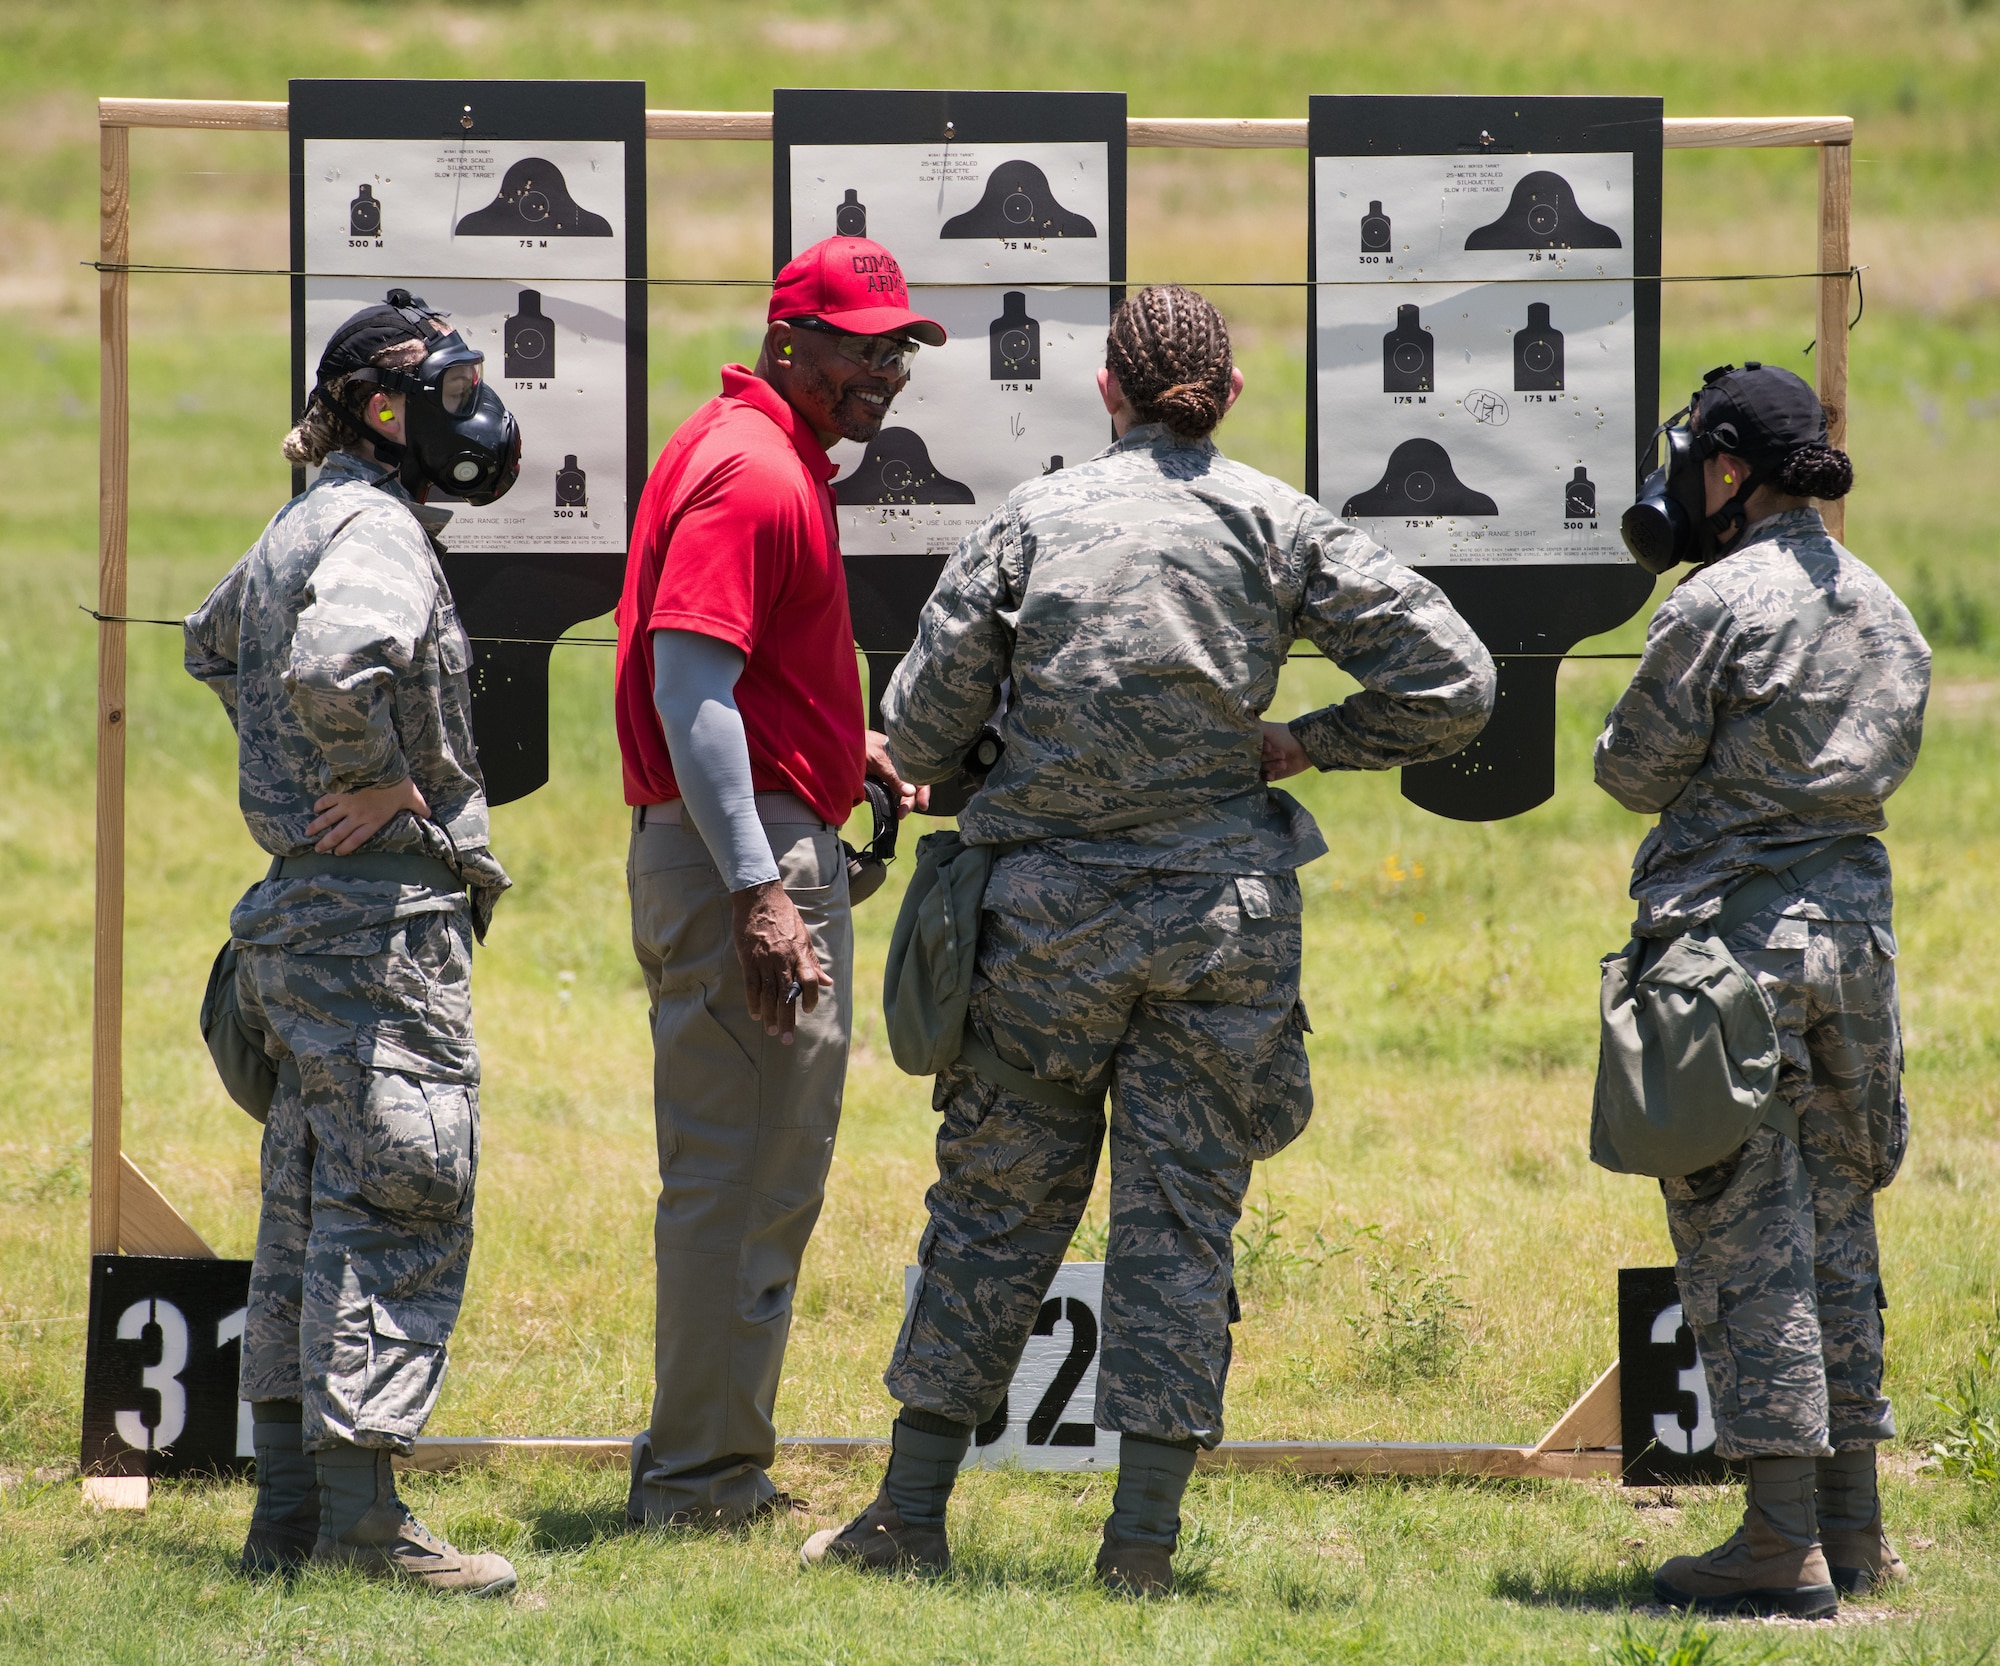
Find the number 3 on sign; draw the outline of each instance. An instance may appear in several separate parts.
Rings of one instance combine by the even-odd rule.
[[[117,1436],[134,1450],[151,1452],[170,1447],[186,1428],[188,1395],[180,1377],[189,1361],[190,1335],[186,1318],[175,1304],[158,1297],[131,1303],[120,1316],[115,1332],[120,1341],[141,1341],[150,1325],[159,1331],[159,1359],[141,1368],[140,1389],[158,1396],[158,1419],[149,1426],[141,1409],[120,1409],[114,1414]],[[239,1308],[218,1323],[215,1345],[218,1351],[234,1340],[240,1347],[245,1331],[248,1308]],[[238,1401],[237,1454],[253,1457],[252,1412],[249,1401]]]
[[[1659,1312],[1652,1326],[1651,1340],[1658,1345],[1673,1345],[1685,1335],[1691,1363],[1678,1371],[1676,1380],[1683,1397],[1683,1409],[1675,1413],[1656,1413],[1653,1418],[1655,1438],[1665,1450],[1685,1455],[1703,1452],[1714,1445],[1716,1433],[1703,1364],[1684,1317],[1683,1308],[1677,1303]],[[1691,1400],[1694,1413],[1692,1427],[1687,1424],[1685,1404]]]
[[[119,1409],[114,1417],[118,1437],[137,1451],[155,1451],[172,1445],[186,1425],[187,1398],[180,1376],[188,1362],[190,1337],[185,1317],[173,1303],[155,1298],[132,1303],[120,1316],[115,1333],[120,1341],[140,1341],[149,1325],[157,1328],[160,1337],[158,1362],[142,1367],[141,1389],[158,1395],[158,1418],[149,1428],[140,1410]]]
[[[1016,1374],[991,1418],[977,1429],[970,1465],[993,1468],[1010,1462],[1029,1469],[1084,1471],[1117,1466],[1117,1436],[1095,1428],[1093,1418],[1102,1312],[1103,1264],[1066,1262],[1059,1268],[1045,1296]],[[913,1299],[922,1269],[910,1267],[906,1274],[906,1300]]]

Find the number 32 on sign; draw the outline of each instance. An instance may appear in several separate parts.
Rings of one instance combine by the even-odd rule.
[[[976,1432],[967,1467],[995,1467],[1010,1463],[1027,1469],[1077,1471],[1117,1468],[1118,1436],[1094,1426],[1093,1413],[1098,1366],[1104,1268],[1102,1263],[1063,1263],[1050,1284],[1015,1375],[998,1409]],[[914,1295],[921,1269],[908,1266],[905,1276],[906,1310]]]

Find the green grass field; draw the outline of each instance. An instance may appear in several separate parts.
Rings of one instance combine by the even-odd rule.
[[[2000,542],[1988,504],[2000,416],[2000,7],[1896,0],[1663,10],[1628,2],[1247,3],[729,6],[17,4],[0,13],[0,416],[0,991],[0,1472],[0,1660],[1405,1661],[1975,1661],[2000,1633],[2000,1492],[1917,1468],[1943,1417],[1928,1404],[2000,1329],[2000,1001],[1982,948],[2000,874]],[[1939,652],[1925,755],[1890,811],[1915,1139],[1903,1176],[1882,1201],[1892,1387],[1905,1435],[1889,1452],[1889,1512],[1918,1583],[1827,1626],[1680,1626],[1645,1607],[1653,1562],[1726,1533],[1730,1498],[1586,1484],[1329,1484],[1210,1473],[1191,1489],[1182,1596],[1141,1610],[1104,1600],[1086,1578],[1107,1481],[975,1474],[953,1504],[958,1569],[932,1587],[799,1572],[796,1543],[865,1500],[875,1469],[784,1460],[779,1482],[812,1499],[813,1516],[730,1539],[622,1533],[622,1475],[533,1465],[410,1483],[417,1508],[449,1535],[517,1558],[523,1589],[511,1603],[457,1607],[331,1578],[252,1588],[229,1572],[250,1489],[163,1485],[145,1518],[88,1515],[74,1479],[85,1309],[95,629],[74,609],[95,598],[95,368],[95,95],[282,97],[291,74],[644,75],[651,106],[764,108],[772,85],[1125,86],[1136,114],[1294,114],[1310,91],[1661,91],[1671,114],[1846,111],[1857,116],[1855,257],[1870,269],[1853,351],[1851,545],[1910,598]],[[1415,811],[1388,777],[1312,777],[1299,786],[1334,850],[1304,873],[1317,1117],[1260,1175],[1245,1239],[1232,1437],[1535,1440],[1615,1352],[1614,1268],[1669,1259],[1658,1194],[1585,1160],[1597,955],[1624,940],[1626,864],[1644,826],[1589,785],[1588,748],[1623,674],[1602,661],[1563,671],[1556,798],[1512,822],[1461,826]],[[496,814],[496,845],[518,880],[477,968],[487,1154],[470,1293],[434,1433],[629,1434],[650,1400],[652,1125],[643,992],[625,935],[624,834],[605,649],[555,654],[551,785]],[[232,737],[214,701],[180,673],[177,632],[132,630],[126,1148],[223,1254],[247,1255],[255,1228],[255,1127],[221,1096],[192,1018],[230,904],[260,865],[235,810]],[[285,496],[286,321],[281,279],[134,280],[132,613],[168,617],[190,609]],[[787,1433],[883,1434],[892,1411],[880,1384],[930,1165],[928,1087],[893,1070],[872,1004],[901,875],[859,914],[861,1016],[830,1200],[806,1268],[778,1418]],[[1303,158],[1134,152],[1131,272],[1194,282],[1303,276]],[[137,133],[135,259],[283,265],[285,162],[280,137]],[[1813,261],[1810,154],[1669,154],[1668,271],[1797,271]],[[769,156],[755,145],[651,146],[653,269],[707,277],[767,271]],[[1708,364],[1754,356],[1809,371],[1810,283],[1669,286],[1664,389],[1674,402]],[[1294,482],[1302,476],[1303,302],[1297,290],[1220,289],[1251,385],[1222,445]],[[742,292],[672,289],[653,301],[654,445],[754,340],[762,308]],[[1432,1353],[1397,1363],[1352,1324],[1429,1293]],[[1324,701],[1339,679],[1310,662],[1289,673],[1278,716]],[[1639,620],[1594,647],[1635,647]]]

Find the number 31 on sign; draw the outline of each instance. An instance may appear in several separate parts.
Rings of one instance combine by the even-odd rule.
[[[250,1262],[213,1259],[99,1256],[93,1258],[85,1381],[81,1463],[85,1476],[163,1476],[245,1472],[252,1457],[250,1405],[238,1398],[238,1378],[246,1318]]]

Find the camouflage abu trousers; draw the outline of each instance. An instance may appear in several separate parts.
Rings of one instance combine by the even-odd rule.
[[[969,1026],[1004,1060],[1041,1078],[1082,1090],[1109,1077],[1110,1221],[1095,1418],[1099,1427],[1166,1440],[1220,1441],[1235,1303],[1232,1238],[1255,1160],[1271,1156],[1304,1130],[1312,1105],[1299,1000],[1300,890],[1293,874],[1235,877],[1086,866],[1032,845],[1000,858],[986,893]],[[943,1114],[916,1291],[884,1381],[897,1401],[963,1423],[980,1424],[997,1409],[1092,1189],[1105,1132],[1104,1113],[1055,1110],[995,1086],[960,1063],[939,1074],[933,1103]]]
[[[1779,1089],[1799,1115],[1799,1141],[1763,1126],[1736,1154],[1690,1176],[1662,1181],[1684,1308],[1703,1358],[1722,1457],[1825,1455],[1891,1439],[1895,1432],[1891,1405],[1883,1393],[1883,1306],[1873,1200],[1899,1168],[1909,1135],[1892,938],[1886,926],[1765,916],[1724,939],[1772,1000],[1783,1054]]]
[[[454,911],[425,913],[339,938],[337,954],[247,944],[240,949],[238,990],[243,1011],[281,1044],[279,1085],[264,1133],[261,1158],[262,1202],[242,1357],[241,1394],[246,1399],[302,1398],[304,1445],[311,1451],[343,1441],[407,1453],[435,1404],[444,1374],[446,1347],[461,1305],[471,1246],[478,1139],[477,1057],[471,1035],[469,927],[463,899]]]

